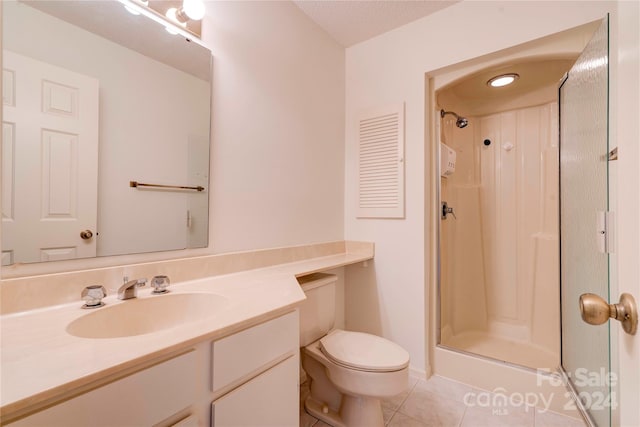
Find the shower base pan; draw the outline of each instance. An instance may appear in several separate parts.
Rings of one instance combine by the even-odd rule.
[[[549,351],[524,341],[518,341],[474,331],[475,332],[466,332],[450,337],[441,343],[441,345],[455,350],[459,350],[502,361],[535,369],[548,369],[555,370],[559,365],[559,356]]]
[[[575,418],[580,418],[572,399],[555,368],[550,373],[545,369],[541,371],[508,361],[504,361],[504,357],[497,358],[493,350],[491,356],[476,354],[466,350],[451,347],[448,343],[444,343],[434,348],[433,373],[448,378],[467,384],[477,389],[506,394],[511,397],[516,393],[526,396],[534,393],[539,399],[534,405],[541,409],[548,409]]]

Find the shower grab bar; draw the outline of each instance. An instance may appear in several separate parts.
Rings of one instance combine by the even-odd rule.
[[[199,192],[206,190],[201,186],[180,186],[168,185],[156,184],[142,183],[135,181],[130,181],[129,186],[135,188],[140,187],[163,188],[171,189],[190,190],[195,190]]]

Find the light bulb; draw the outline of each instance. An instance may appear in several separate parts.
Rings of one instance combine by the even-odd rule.
[[[178,12],[176,8],[170,8],[166,11],[165,15],[171,22],[182,27],[186,27],[186,23],[180,22],[177,16]]]
[[[184,12],[190,19],[195,20],[200,20],[204,17],[205,13],[205,6],[203,0],[183,0],[183,4],[182,8]]]
[[[510,74],[505,74],[493,77],[486,83],[493,87],[502,87],[508,85],[512,83],[519,78],[519,75],[515,73],[508,73]]]

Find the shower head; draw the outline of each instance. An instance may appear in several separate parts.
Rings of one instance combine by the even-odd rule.
[[[442,110],[440,112],[441,118],[443,118],[448,114],[454,115],[456,118],[456,126],[459,128],[465,128],[468,124],[468,119],[464,117],[459,116],[459,115],[452,111],[448,111]]]
[[[468,125],[468,119],[467,119],[463,117],[459,117],[456,122],[456,126],[462,129]]]

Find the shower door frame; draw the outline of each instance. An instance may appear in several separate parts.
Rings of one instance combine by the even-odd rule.
[[[561,311],[560,324],[561,329],[560,364],[558,368],[564,384],[568,391],[577,409],[589,427],[599,427],[593,416],[583,402],[582,393],[573,382],[570,374],[565,369],[563,356],[564,350],[563,340],[564,336],[562,323],[563,295],[562,273],[561,271],[560,284],[560,307]],[[611,28],[610,15],[608,14],[602,19],[602,25],[606,25],[607,71],[606,75],[607,85],[606,128],[605,132],[606,138],[605,152],[608,153],[606,157],[606,213],[610,212],[611,207],[610,194],[610,170],[609,163],[612,159],[610,149],[610,114],[611,72],[610,67],[611,59],[610,34]],[[558,83],[558,144],[561,157],[562,143],[562,89],[570,76],[571,70],[569,70]],[[612,265],[610,254],[609,242],[606,242],[604,250],[607,255],[607,278],[606,295],[601,295],[609,302],[616,302],[611,300],[611,273]],[[617,350],[613,341],[612,326],[611,321],[606,321],[606,327],[608,338],[608,353],[607,368],[609,373],[614,372],[612,368],[612,351]],[[616,394],[613,386],[609,383],[608,390],[609,404],[615,404]],[[608,416],[609,426],[613,426],[613,411],[617,409],[616,406],[608,406]],[[559,193],[560,211],[562,203],[561,191],[562,179],[560,175],[559,184]],[[560,246],[560,268],[562,272],[562,240],[561,235],[559,240]],[[562,228],[562,215],[559,214],[559,228]],[[559,174],[561,173],[562,163],[560,158],[559,167]],[[612,236],[607,236],[607,241]]]

